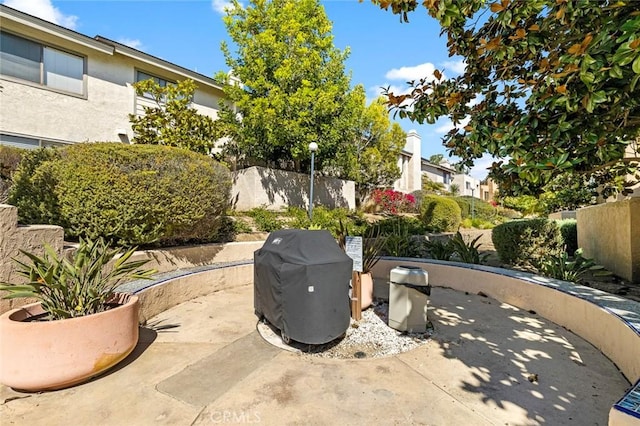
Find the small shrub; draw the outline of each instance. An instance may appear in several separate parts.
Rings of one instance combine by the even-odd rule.
[[[471,208],[470,197],[459,196],[453,197],[452,198],[459,206],[461,210],[461,216],[463,219],[467,218],[471,216]]]
[[[259,231],[268,232],[279,230],[284,228],[284,222],[278,218],[278,213],[274,211],[270,211],[263,207],[256,207],[247,212],[247,216],[251,217],[254,221],[256,226]]]
[[[410,213],[415,211],[416,201],[414,196],[410,194],[405,194],[401,192],[390,189],[376,189],[372,192],[370,197],[374,204],[378,212],[387,214]]]
[[[60,158],[60,150],[49,148],[34,149],[25,153],[13,177],[13,184],[8,196],[8,202],[18,208],[19,221],[23,224],[47,224],[60,225],[62,221],[59,202],[56,196],[56,181],[51,169],[42,167],[42,165]]]
[[[363,235],[366,229],[366,222],[362,214],[355,213],[343,208],[330,209],[323,206],[314,207],[313,212],[313,223],[308,219],[308,210],[291,206],[286,209],[286,214],[290,219],[286,226],[297,229],[322,229],[327,230],[337,237],[340,235],[340,222],[349,229],[350,235]]]
[[[422,220],[427,229],[433,232],[457,231],[462,220],[461,215],[461,209],[453,199],[444,197],[430,195],[423,198],[422,207]]]
[[[231,180],[229,171],[208,156],[177,148],[152,145],[125,145],[118,143],[82,143],[54,150],[40,150],[21,163],[11,195],[18,209],[22,223],[49,223],[63,226],[67,237],[74,238],[82,237],[92,239],[103,237],[110,242],[121,245],[170,245],[178,243],[220,241],[220,231],[226,231],[224,212],[228,205]]]
[[[461,214],[463,219],[470,217],[487,221],[492,221],[497,215],[497,209],[492,204],[480,199],[467,196],[458,196],[453,198],[460,207],[461,209]]]
[[[17,169],[22,158],[26,154],[26,150],[10,146],[0,145],[0,203],[6,203],[12,183],[13,176]]]
[[[559,228],[555,222],[542,218],[516,220],[497,225],[492,232],[492,241],[501,260],[507,264],[538,268],[542,261],[549,256],[559,256],[563,251],[563,243]]]
[[[411,216],[396,216],[380,220],[369,226],[374,228],[382,235],[389,235],[399,228],[405,229],[409,235],[423,235],[428,231],[424,225],[418,218]]]
[[[235,234],[244,233],[249,233],[253,232],[253,230],[251,226],[244,220],[240,218],[232,218],[232,224],[234,231]]]
[[[496,226],[493,222],[485,221],[487,220],[477,218],[473,219],[467,216],[461,223],[461,227],[468,229],[472,228],[481,229],[491,229]]]
[[[556,221],[560,231],[563,241],[565,245],[565,251],[568,253],[574,253],[578,250],[577,233],[577,223],[576,219],[565,219]]]

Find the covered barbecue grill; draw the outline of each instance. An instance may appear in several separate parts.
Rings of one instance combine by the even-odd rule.
[[[284,341],[291,339],[305,344],[321,344],[329,342],[345,333],[350,323],[349,285],[352,272],[352,259],[342,251],[329,231],[321,230],[280,230],[271,233],[262,248],[254,252],[254,309],[259,318],[265,319],[280,330]]]

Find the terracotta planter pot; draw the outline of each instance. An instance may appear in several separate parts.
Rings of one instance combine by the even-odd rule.
[[[0,382],[12,388],[29,391],[52,390],[68,387],[88,380],[112,367],[124,359],[136,346],[139,334],[138,323],[138,314],[139,306],[138,297],[125,294],[117,294],[119,306],[97,314],[76,318],[51,321],[35,321],[25,322],[24,319],[44,313],[39,303],[31,304],[5,313],[0,318]]]
[[[361,273],[361,306],[362,310],[367,309],[371,304],[373,300],[373,281],[371,273]]]

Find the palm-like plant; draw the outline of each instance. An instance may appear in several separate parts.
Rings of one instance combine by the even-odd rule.
[[[37,299],[51,320],[79,317],[94,314],[109,309],[109,303],[113,300],[116,288],[125,281],[133,279],[148,279],[157,271],[140,269],[149,260],[128,261],[136,249],[134,248],[124,253],[112,248],[101,238],[92,241],[81,239],[79,246],[70,259],[58,255],[50,246],[45,246],[45,255],[39,256],[20,250],[30,261],[14,260],[18,266],[18,274],[26,278],[28,282],[20,284],[4,283],[0,289],[8,292],[5,298],[29,297]],[[112,267],[108,265],[113,261]]]

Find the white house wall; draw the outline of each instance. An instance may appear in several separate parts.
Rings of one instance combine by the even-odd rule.
[[[407,134],[405,146],[401,154],[398,159],[398,166],[401,172],[401,176],[394,184],[393,188],[398,191],[409,193],[421,189],[421,138],[415,130],[411,130]]]
[[[133,137],[128,115],[136,110],[136,98],[132,85],[138,70],[172,81],[182,80],[189,77],[169,71],[169,67],[159,61],[157,65],[120,54],[110,45],[76,34],[72,37],[60,29],[55,33],[46,23],[41,25],[26,25],[26,21],[3,16],[2,30],[64,51],[85,57],[85,96],[62,93],[40,85],[5,76],[1,76],[0,107],[0,132],[39,139],[48,139],[74,143],[89,141],[126,141]],[[218,105],[223,93],[219,88],[196,82],[198,88],[194,97],[194,107],[202,114],[217,118]],[[123,130],[128,134],[126,139],[119,138],[118,133]]]

